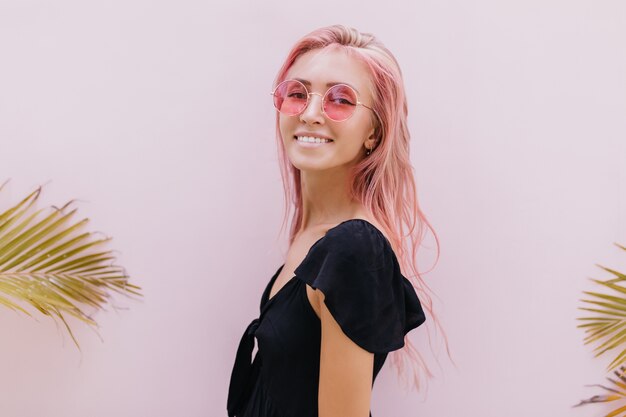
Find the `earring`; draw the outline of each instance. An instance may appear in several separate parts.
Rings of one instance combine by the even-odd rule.
[[[372,149],[370,148],[365,148],[367,149],[366,156],[369,156],[371,153]]]

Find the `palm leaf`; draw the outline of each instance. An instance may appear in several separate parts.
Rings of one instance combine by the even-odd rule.
[[[626,340],[626,286],[622,286],[626,283],[626,275],[612,269],[596,265],[611,274],[615,277],[607,280],[590,279],[595,283],[601,286],[610,293],[586,291],[582,292],[590,297],[579,300],[590,307],[580,307],[578,308],[596,315],[578,318],[587,322],[577,326],[586,328],[587,335],[584,341],[585,344],[596,343],[595,351],[597,356],[618,349],[618,353],[614,357],[607,368],[608,371],[612,371],[624,363],[626,358],[626,348],[624,344]],[[626,247],[616,244],[620,248],[626,251]]]
[[[621,405],[610,412],[604,417],[626,416],[626,405],[622,405],[626,399],[626,369],[624,365],[626,361],[626,293],[626,274],[595,264],[599,267],[613,275],[613,278],[606,280],[590,279],[610,293],[583,291],[590,298],[579,300],[589,307],[579,307],[580,310],[596,314],[577,318],[583,322],[576,327],[585,329],[586,336],[584,340],[584,344],[595,343],[595,356],[599,356],[609,351],[617,350],[618,352],[607,367],[608,371],[613,371],[617,379],[607,377],[612,386],[596,385],[606,391],[604,395],[596,395],[577,404],[575,406],[586,404],[620,400]],[[615,243],[620,248],[626,251],[626,247]]]
[[[16,205],[0,213],[0,305],[33,316],[19,304],[30,305],[46,316],[61,320],[79,350],[80,346],[66,320],[66,315],[70,315],[91,326],[97,327],[96,321],[84,311],[86,306],[95,311],[103,310],[113,291],[128,296],[133,295],[142,296],[140,287],[131,284],[124,268],[113,264],[115,259],[111,251],[102,249],[111,238],[96,238],[94,233],[81,231],[88,222],[87,218],[74,223],[70,222],[77,209],[66,212],[71,201],[61,208],[51,207],[35,210],[34,205],[41,193],[40,186]],[[6,182],[0,186],[0,193],[5,186]]]
[[[596,395],[580,402],[574,406],[579,406],[584,404],[602,402],[608,402],[626,398],[626,373],[625,375],[626,368],[622,366],[617,370],[613,371],[613,374],[617,377],[616,379],[609,377],[606,378],[612,385],[608,386],[596,384],[591,386],[600,387],[607,392],[603,395]]]

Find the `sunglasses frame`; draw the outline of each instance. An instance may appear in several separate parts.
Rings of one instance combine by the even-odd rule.
[[[307,94],[307,101],[300,112],[293,114],[288,114],[280,111],[273,100],[273,107],[282,114],[289,116],[296,116],[302,113],[308,106],[310,102],[310,96],[314,94],[319,96],[322,98],[321,103],[321,109],[324,116],[330,120],[337,122],[342,122],[349,119],[355,112],[356,106],[360,105],[372,111],[380,122],[380,118],[375,110],[359,101],[357,92],[350,86],[343,83],[339,83],[332,86],[322,95],[320,93],[310,92],[302,82],[294,79],[286,79],[279,83],[276,87],[270,94],[274,97],[276,92],[281,85],[287,82],[297,82],[303,87]],[[356,98],[355,110],[345,119],[337,120],[330,117],[324,110],[324,101],[329,91],[338,86],[345,86],[351,90]]]

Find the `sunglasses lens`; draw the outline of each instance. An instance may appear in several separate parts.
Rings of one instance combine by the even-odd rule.
[[[305,86],[296,80],[287,80],[278,85],[274,93],[274,105],[277,110],[286,115],[295,115],[300,113],[306,107],[308,95]]]
[[[350,117],[355,110],[357,103],[357,99],[356,94],[353,89],[345,85],[335,85],[328,90],[323,102],[324,110],[328,117],[336,121],[343,121]]]

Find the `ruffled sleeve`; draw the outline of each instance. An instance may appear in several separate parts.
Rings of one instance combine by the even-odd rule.
[[[311,247],[303,261],[294,271],[295,276],[325,294],[324,303],[345,334],[359,346],[372,353],[386,353],[404,347],[404,336],[425,321],[425,315],[413,286],[400,272],[399,264],[390,244],[383,234],[369,222],[359,219],[354,219],[343,223],[331,229]]]

